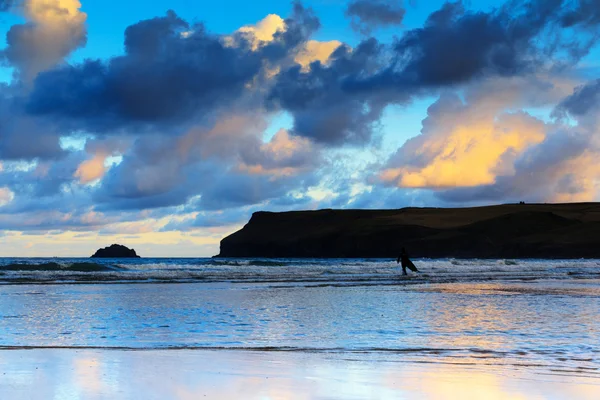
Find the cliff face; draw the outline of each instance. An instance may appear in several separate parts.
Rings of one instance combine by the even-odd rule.
[[[243,229],[223,239],[219,257],[260,257],[371,258],[396,258],[402,246],[406,248],[411,257],[512,258],[600,258],[600,203],[580,203],[576,204],[559,204],[505,205],[485,207],[452,209],[422,208],[408,208],[396,210],[327,210],[277,213],[261,212],[255,213]]]

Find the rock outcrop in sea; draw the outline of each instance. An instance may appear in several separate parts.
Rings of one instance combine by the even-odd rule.
[[[565,259],[588,258],[600,258],[600,203],[552,204],[526,204],[522,203],[483,207],[446,209],[440,208],[408,208],[392,210],[325,210],[276,213],[266,212],[255,213],[244,228],[222,240],[219,257],[294,258],[396,258],[404,246],[411,257],[424,258],[561,258]]]
[[[136,253],[134,249],[130,249],[122,245],[114,244],[109,247],[104,248],[97,250],[95,254],[90,257],[92,258],[141,258]]]

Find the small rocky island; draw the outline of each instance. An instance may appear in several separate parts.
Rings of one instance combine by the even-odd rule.
[[[118,244],[114,244],[109,247],[104,248],[97,250],[95,254],[90,257],[92,258],[141,258],[136,253],[134,249],[130,249],[124,246]]]
[[[527,204],[522,203],[483,207],[461,208],[409,208],[390,210],[329,210],[286,212],[282,213],[256,212],[244,228],[222,240],[219,257],[310,258],[396,258],[403,246],[412,257],[441,258],[449,257],[464,258],[600,258],[600,203],[542,204]]]

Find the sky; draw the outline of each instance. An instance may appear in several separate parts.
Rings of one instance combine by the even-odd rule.
[[[345,208],[459,207],[518,202],[583,202],[600,200],[600,152],[600,0],[490,0],[486,1],[362,0],[249,1],[137,0],[0,0],[0,144],[0,257],[90,256],[97,248],[120,242],[147,257],[196,257],[217,255],[221,239],[246,224],[253,212]]]

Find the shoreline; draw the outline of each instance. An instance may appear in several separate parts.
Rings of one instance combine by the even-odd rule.
[[[68,393],[71,397],[91,399],[110,398],[130,399],[137,398],[153,399],[168,398],[184,399],[201,398],[230,399],[302,399],[325,398],[348,399],[415,398],[423,399],[478,398],[508,399],[513,398],[536,398],[559,399],[565,398],[596,399],[600,394],[600,379],[587,376],[583,373],[556,372],[530,367],[522,368],[465,364],[425,363],[385,359],[368,355],[344,354],[244,351],[229,352],[210,350],[198,352],[186,350],[146,350],[142,351],[85,349],[32,349],[0,351],[0,392],[12,399],[41,399],[59,397]]]

